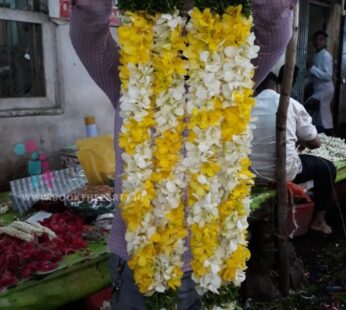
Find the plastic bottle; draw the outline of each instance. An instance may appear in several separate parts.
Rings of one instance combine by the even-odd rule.
[[[85,121],[86,131],[87,137],[93,137],[97,136],[97,132],[96,121],[94,116],[87,116],[85,117]]]

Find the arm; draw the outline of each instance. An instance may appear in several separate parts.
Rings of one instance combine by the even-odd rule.
[[[112,0],[76,0],[76,4],[73,8],[70,26],[70,35],[72,43],[80,59],[90,75],[93,79],[106,94],[115,106],[119,92],[118,67],[118,50],[115,42],[110,32],[109,25],[109,19],[111,14],[112,4]]]
[[[310,149],[314,149],[319,148],[321,144],[319,136],[317,135],[314,139],[307,141],[306,142],[306,146]]]
[[[253,0],[252,9],[253,9],[254,27],[254,32],[256,36],[256,42],[260,47],[259,57],[252,62],[257,67],[255,73],[255,81],[257,86],[267,76],[284,52],[289,41],[292,35],[292,11],[298,0]]]
[[[305,85],[308,85],[312,83],[313,81],[312,82],[312,77],[310,71],[309,69],[305,78]]]
[[[299,151],[303,151],[306,147],[310,149],[315,149],[319,148],[321,144],[319,136],[317,135],[314,139],[307,141],[300,140],[297,142]]]
[[[328,54],[326,54],[322,59],[321,64],[317,66],[313,65],[310,70],[310,74],[316,77],[322,81],[323,81],[327,82],[332,81],[333,71],[333,61],[332,57]]]
[[[300,148],[308,147],[310,149],[320,148],[320,140],[316,128],[312,123],[312,119],[304,107],[304,106],[295,100],[291,99],[290,102],[292,105],[296,121],[296,134],[298,138]]]

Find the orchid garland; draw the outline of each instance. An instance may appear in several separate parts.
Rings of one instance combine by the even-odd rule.
[[[253,37],[250,33],[252,20],[241,15],[241,6],[228,8],[222,16],[205,9],[203,12],[196,8],[190,13],[191,19],[188,25],[188,47],[183,54],[188,58],[189,90],[187,108],[189,135],[186,145],[187,153],[185,160],[188,170],[189,194],[188,205],[189,215],[187,221],[191,228],[192,234],[191,238],[193,278],[201,295],[208,291],[217,293],[221,286],[231,283],[238,286],[244,278],[245,263],[250,254],[246,247],[246,239],[247,217],[249,213],[249,196],[253,176],[248,170],[250,163],[248,157],[250,150],[251,132],[248,128],[251,108],[254,103],[252,96],[252,87],[253,67],[250,60],[257,55],[258,48],[254,46]]]
[[[122,87],[121,114],[124,120],[119,144],[125,150],[123,157],[125,164],[122,201],[120,207],[125,221],[128,226],[126,237],[128,244],[128,251],[131,257],[129,265],[134,272],[135,280],[142,293],[165,292],[168,288],[176,289],[181,286],[183,255],[186,249],[184,240],[187,235],[185,225],[183,195],[185,184],[185,169],[182,163],[183,133],[185,126],[184,120],[185,92],[184,77],[186,73],[185,63],[180,54],[185,48],[182,32],[185,22],[176,11],[175,15],[166,14],[150,15],[146,14],[126,13],[123,24],[118,31],[121,48],[121,62],[120,75],[125,80]],[[135,38],[136,33],[141,35],[137,42],[127,39],[131,37]],[[139,55],[143,50],[138,41],[145,47],[146,54]]]
[[[185,224],[184,205],[183,197],[185,185],[185,169],[182,163],[182,150],[184,142],[183,132],[185,128],[184,118],[185,94],[184,76],[186,75],[185,61],[182,60],[180,51],[185,49],[185,44],[182,33],[186,21],[179,16],[178,11],[173,14],[158,14],[154,28],[153,66],[154,71],[153,98],[155,105],[155,112],[156,130],[153,148],[154,152],[154,177],[156,196],[153,201],[156,227],[157,231],[155,235],[156,257],[155,279],[157,284],[155,290],[163,293],[169,288],[175,290],[181,286],[181,279],[183,275],[183,255],[186,250],[184,240],[187,235]]]
[[[156,124],[154,116],[154,107],[151,99],[153,92],[153,72],[152,63],[153,35],[152,27],[154,22],[150,15],[145,14],[127,13],[124,18],[122,26],[118,28],[119,43],[121,48],[120,55],[120,77],[122,81],[120,104],[121,110],[120,114],[123,119],[123,123],[119,137],[119,144],[124,150],[122,157],[124,164],[124,175],[122,179],[122,193],[120,205],[122,216],[127,226],[127,231],[125,236],[127,243],[127,251],[131,258],[128,264],[134,272],[135,281],[140,287],[140,291],[144,293],[153,290],[155,283],[154,279],[155,247],[153,238],[156,232],[153,202],[155,195],[155,186],[153,180],[153,170],[152,129]]]
[[[127,226],[126,238],[130,259],[128,263],[141,293],[151,295],[156,292],[162,293],[180,288],[183,274],[183,255],[186,250],[186,237],[190,231],[193,278],[201,295],[211,292],[218,294],[231,284],[237,286],[245,279],[246,262],[250,256],[246,240],[247,218],[249,214],[249,198],[253,175],[249,171],[250,162],[249,155],[252,135],[249,126],[251,109],[254,103],[252,88],[253,67],[250,61],[257,56],[258,48],[254,43],[254,36],[251,32],[252,18],[244,16],[241,6],[230,6],[220,15],[209,9],[201,11],[195,7],[189,14],[191,18],[188,24],[176,11],[171,14],[126,13],[118,33],[120,48],[120,78],[122,83],[120,105],[123,124],[119,138],[119,146],[123,148],[124,172],[122,179],[121,213]]]

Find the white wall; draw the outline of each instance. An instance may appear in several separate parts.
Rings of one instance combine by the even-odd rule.
[[[95,115],[99,134],[113,133],[113,120],[114,110],[109,100],[105,95],[91,79],[76,55],[70,41],[69,34],[69,24],[58,25],[57,32],[57,44],[59,65],[59,69],[62,73],[61,90],[65,105],[65,110],[63,115],[53,116],[43,116],[12,118],[0,118],[0,190],[5,190],[8,186],[9,180],[27,176],[26,168],[28,157],[21,158],[14,153],[14,146],[18,143],[24,142],[27,140],[33,140],[40,144],[41,149],[48,153],[50,162],[52,168],[59,168],[59,151],[63,146],[73,144],[76,139],[85,137],[84,118],[87,114]]]

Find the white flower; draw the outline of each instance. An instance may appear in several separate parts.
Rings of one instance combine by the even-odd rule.
[[[230,98],[232,94],[233,89],[231,89],[229,84],[224,84],[221,86],[222,94],[225,98]]]
[[[240,286],[242,282],[246,279],[246,275],[245,275],[244,271],[240,270],[237,270],[236,274],[235,279],[233,282],[234,285],[238,287],[239,286]]]
[[[206,89],[202,86],[198,86],[197,89],[196,94],[198,98],[198,99],[203,100],[205,100],[208,96],[208,94],[207,89]]]
[[[228,70],[226,71],[225,69],[223,77],[226,82],[230,82],[234,80],[235,76],[233,71],[232,70]]]
[[[218,306],[212,306],[214,307],[210,310],[235,310],[236,308],[236,304],[234,303],[229,303],[227,304],[223,304],[222,307]]]
[[[197,179],[199,183],[203,184],[207,184],[208,180],[207,180],[206,176],[202,175],[199,175]]]
[[[224,49],[225,56],[229,57],[230,58],[231,58],[239,54],[239,49],[235,47],[229,46]]]
[[[169,181],[166,183],[166,187],[169,193],[174,193],[176,190],[176,186],[174,182]]]
[[[209,62],[208,61],[209,56],[209,52],[207,51],[202,51],[200,54],[200,60],[205,63]]]
[[[161,293],[165,292],[166,291],[166,287],[161,283],[157,283],[155,286],[155,291]]]
[[[220,94],[221,88],[221,82],[217,80],[214,81],[210,83],[209,82],[208,88],[211,97],[214,96],[216,96]]]
[[[320,134],[319,137],[321,141],[321,145],[319,149],[310,150],[308,149],[304,150],[303,154],[309,154],[317,156],[322,157],[329,160],[334,162],[346,160],[346,145],[345,140],[340,138],[327,136],[324,134]]]
[[[150,226],[152,227],[147,228],[147,236],[149,240],[156,231],[156,227],[154,226]]]
[[[200,288],[203,290],[208,290],[216,294],[219,294],[218,289],[221,287],[222,281],[219,275],[211,273],[210,273],[205,276],[203,276],[200,280]]]
[[[221,66],[220,64],[207,64],[206,67],[206,71],[209,72],[213,72],[215,73],[219,71]]]
[[[218,274],[221,269],[220,265],[218,264],[210,264],[211,269],[213,274],[216,274],[214,275]]]

